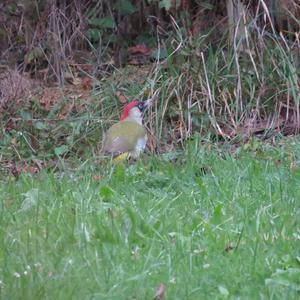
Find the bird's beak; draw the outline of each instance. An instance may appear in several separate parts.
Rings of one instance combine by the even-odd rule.
[[[145,107],[146,109],[153,105],[153,104],[158,98],[158,96],[160,91],[159,89],[155,91],[151,98],[147,99],[144,103],[145,103]]]
[[[145,109],[148,109],[152,104],[153,103],[152,98],[150,98],[145,101],[144,102]]]

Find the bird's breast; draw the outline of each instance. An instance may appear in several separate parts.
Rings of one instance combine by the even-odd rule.
[[[140,138],[137,140],[136,149],[138,151],[143,151],[145,149],[147,141],[147,135],[143,136],[145,137]]]

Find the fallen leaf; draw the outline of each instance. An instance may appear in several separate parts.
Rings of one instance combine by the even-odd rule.
[[[299,162],[295,161],[293,162],[291,162],[290,166],[290,170],[293,172],[297,171],[298,169],[299,171]]]
[[[138,44],[138,45],[128,48],[128,52],[129,56],[128,60],[128,64],[133,65],[143,65],[149,63],[149,60],[152,53],[152,50],[144,45],[145,44]]]
[[[63,96],[61,92],[58,88],[46,88],[43,90],[43,94],[41,98],[40,99],[40,103],[44,108],[45,110],[50,111],[52,108],[53,107],[63,99]]]
[[[160,283],[160,284],[156,290],[155,297],[154,295],[154,300],[162,300],[164,299],[166,287],[165,286],[163,283]]]
[[[14,177],[18,177],[22,171],[21,168],[18,167],[15,161],[9,161],[7,164],[6,168],[7,166],[7,168]]]
[[[138,44],[138,45],[128,48],[128,52],[133,55],[140,54],[146,55],[146,56],[150,55],[151,51],[151,49],[150,49],[143,44]]]
[[[103,179],[103,176],[95,175],[94,174],[93,178],[95,181],[99,181]]]
[[[92,79],[89,77],[83,77],[81,80],[81,85],[84,90],[88,90],[92,88]]]
[[[80,78],[78,77],[73,77],[73,79],[71,83],[76,86],[82,85],[81,84],[82,82]]]
[[[116,91],[115,95],[120,103],[123,104],[127,103],[127,99],[126,98],[120,91]]]
[[[149,97],[151,90],[148,88],[147,88],[143,91],[143,95],[146,97]]]
[[[223,298],[227,298],[229,296],[229,292],[226,287],[220,285],[219,287],[218,285],[218,289],[221,295],[225,297]]]
[[[235,247],[230,244],[229,244],[225,247],[224,251],[227,252],[229,252],[235,249]]]
[[[279,167],[281,164],[281,160],[280,159],[276,159],[275,162],[276,167]]]
[[[31,175],[35,174],[39,172],[39,169],[37,167],[30,165],[29,168],[29,172]]]
[[[32,175],[38,173],[40,171],[39,168],[33,165],[32,162],[26,163],[28,162],[24,161],[23,164],[21,171],[23,174],[27,174],[28,173]]]
[[[63,113],[59,113],[58,116],[59,121],[60,120],[64,120],[66,117],[67,116]]]

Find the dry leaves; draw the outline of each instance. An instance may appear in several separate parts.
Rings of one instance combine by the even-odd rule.
[[[11,69],[4,72],[0,74],[0,111],[4,109],[6,105],[11,106],[11,105],[15,107],[21,104],[29,98],[32,89],[34,85],[34,81],[30,79],[27,75],[20,74],[18,70],[11,70]]]
[[[152,50],[144,45],[145,44],[139,44],[132,47],[128,48],[129,59],[128,63],[134,65],[141,65],[149,62],[149,60]]]
[[[54,105],[55,105],[63,100],[63,96],[61,91],[58,88],[54,87],[52,88],[46,88],[43,90],[43,94],[40,100],[40,104],[43,106],[46,111],[50,111]]]
[[[38,173],[43,169],[47,167],[44,161],[39,160],[37,159],[33,159],[35,160],[27,161],[22,161],[17,163],[15,160],[0,161],[0,166],[4,169],[6,170],[15,177],[17,177],[22,174],[28,174],[33,175]]]

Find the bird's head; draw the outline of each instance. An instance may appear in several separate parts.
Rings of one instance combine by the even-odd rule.
[[[120,121],[124,121],[125,119],[129,118],[138,122],[138,123],[142,123],[143,114],[145,110],[149,107],[151,98],[150,100],[145,101],[141,102],[143,101],[134,100],[129,103],[124,107],[123,112],[120,118]]]

